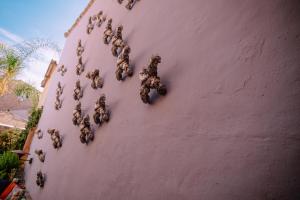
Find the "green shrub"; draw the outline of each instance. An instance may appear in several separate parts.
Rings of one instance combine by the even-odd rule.
[[[16,148],[21,149],[22,149],[25,143],[25,142],[30,130],[35,127],[36,127],[38,123],[42,113],[42,108],[36,108],[38,109],[33,109],[28,119],[27,126],[26,124],[25,130],[22,131],[19,138],[17,142]]]
[[[7,129],[9,130],[5,130],[1,132],[0,133],[0,149],[4,150],[2,151],[14,150],[16,148],[18,139],[20,137],[21,131],[22,130],[16,129]]]
[[[36,126],[38,123],[42,113],[42,108],[36,108],[38,109],[33,109],[30,116],[29,117],[26,127],[26,129],[30,129],[29,130],[32,128],[36,127]]]
[[[17,155],[17,154],[7,151],[8,152],[4,152],[1,156],[0,154],[0,179],[8,179],[10,174],[11,173],[13,169],[17,169],[19,167],[20,163],[19,159]]]
[[[33,86],[27,83],[23,82],[22,82],[20,83],[19,83],[15,86],[14,91],[15,95],[22,98],[30,99],[34,109],[35,108],[36,108],[38,104],[40,92]]]

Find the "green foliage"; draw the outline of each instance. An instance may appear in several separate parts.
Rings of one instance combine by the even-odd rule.
[[[0,60],[1,66],[0,64],[0,69],[2,69],[8,74],[13,75],[17,73],[21,68],[21,62],[22,62],[20,57],[19,56],[15,54],[15,52],[11,50],[7,50],[6,53],[1,56]]]
[[[17,74],[21,69],[21,63],[22,63],[21,59],[18,55],[17,56],[13,50],[6,48],[4,47],[6,46],[2,46],[0,49],[0,96],[1,96],[9,92],[9,84],[11,81]]]
[[[13,49],[9,47],[2,44],[0,50],[0,69],[3,74],[3,77],[12,77],[14,76],[20,71],[22,63],[22,59],[20,55],[18,55],[16,51]]]
[[[19,167],[20,163],[19,159],[17,155],[17,154],[7,151],[8,152],[4,152],[1,156],[0,154],[0,178],[3,179],[8,179],[10,174],[11,173],[13,169],[17,169]]]
[[[26,126],[26,129],[30,129],[36,127],[36,126],[38,123],[42,113],[42,108],[36,108],[38,109],[33,109],[30,116],[29,117],[28,122]]]
[[[9,92],[8,87],[9,84],[24,67],[27,67],[26,59],[30,58],[34,54],[41,48],[49,48],[54,50],[58,52],[60,51],[59,47],[54,43],[49,40],[41,39],[34,39],[34,40],[22,42],[13,46],[8,46],[0,43],[0,95],[1,97]]]
[[[19,138],[18,139],[16,148],[18,149],[22,149],[25,143],[27,137],[31,129],[36,127],[38,123],[42,113],[42,108],[35,108],[37,109],[33,109],[30,116],[29,116],[27,124],[25,128],[26,129],[22,131]]]
[[[3,131],[0,134],[0,148],[3,152],[4,151],[19,149],[23,149],[26,139],[31,129],[36,127],[38,123],[42,113],[42,109],[38,108],[33,108],[30,115],[28,119],[27,126],[26,124],[25,130],[18,130],[18,129]]]
[[[18,139],[20,136],[21,130],[17,129],[10,129],[8,130],[7,130],[0,132],[0,149],[2,149],[4,151],[13,150],[17,147],[17,143]]]
[[[14,92],[16,96],[28,99],[30,98],[33,105],[33,108],[36,108],[38,104],[39,98],[39,96],[40,92],[33,86],[27,83],[23,83],[25,82],[21,83],[20,83],[15,87]]]
[[[16,96],[20,96],[28,98],[34,93],[37,93],[38,92],[34,87],[29,84],[25,83],[21,83],[19,84],[15,87],[14,91],[16,95]]]

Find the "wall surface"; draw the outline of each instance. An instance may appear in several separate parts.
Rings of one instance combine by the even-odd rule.
[[[52,60],[49,66],[43,81],[42,82],[43,91],[40,93],[39,98],[38,106],[40,109],[43,105],[44,106],[46,100],[48,96],[49,86],[53,75],[57,70],[57,66],[56,62],[52,62],[54,61]]]
[[[300,2],[296,0],[156,0],[142,0],[129,12],[115,0],[97,0],[68,37],[59,64],[63,64],[69,69],[63,78],[56,72],[52,80],[39,126],[44,132],[43,140],[33,139],[31,153],[37,148],[42,148],[46,153],[46,161],[42,165],[35,156],[33,164],[26,166],[26,185],[35,200],[85,199],[122,200],[250,200],[300,200],[300,122]],[[123,82],[118,82],[115,78],[116,59],[112,55],[109,47],[103,44],[102,39],[104,27],[97,28],[89,35],[85,34],[89,16],[101,10],[113,19],[113,27],[121,23],[124,27],[123,36],[132,48],[131,60],[135,67],[135,75]],[[75,106],[72,95],[76,79],[80,79],[84,89],[84,96],[81,102],[85,114],[93,115],[94,104],[99,95],[105,92],[111,113],[111,121],[99,128],[92,123],[96,133],[94,142],[89,145],[82,145],[79,140],[79,128],[72,125],[72,112]],[[157,53],[162,56],[162,62],[159,66],[159,74],[169,90],[167,96],[154,99],[153,105],[145,105],[140,101],[138,72],[147,65],[152,54]],[[93,90],[84,75],[95,68],[99,68],[104,80],[104,89]],[[74,73],[77,62],[76,49],[78,39],[81,39],[85,48],[83,59],[87,70],[79,77]],[[53,150],[49,135],[45,132],[49,128],[57,128],[63,136],[63,147],[59,150]],[[55,92],[58,80],[64,86],[62,110],[58,111],[54,110]],[[37,171],[41,169],[47,177],[44,189],[40,189],[35,183]]]

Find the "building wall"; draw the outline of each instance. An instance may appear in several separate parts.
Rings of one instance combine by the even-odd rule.
[[[57,69],[57,65],[54,61],[52,65],[52,60],[48,68],[49,72],[47,70],[47,74],[49,75],[45,75],[48,77],[45,77],[45,83],[43,87],[44,88],[42,92],[40,93],[39,98],[38,106],[39,108],[43,106],[44,106],[46,99],[48,95],[49,87],[52,77],[52,76],[56,70]]]
[[[64,64],[69,70],[63,78],[56,72],[51,82],[43,113],[39,125],[44,132],[43,140],[39,140],[35,137],[31,146],[31,153],[37,148],[42,148],[47,153],[44,165],[36,159],[31,166],[26,166],[26,185],[34,199],[94,199],[117,200],[121,199],[136,200],[196,200],[200,199],[209,200],[233,200],[300,199],[299,160],[300,147],[299,124],[300,100],[299,74],[300,54],[300,12],[299,1],[293,0],[288,1],[280,0],[267,1],[255,0],[163,0],[139,1],[133,10],[129,12],[115,1],[107,0],[99,0],[91,7],[68,37],[59,64]],[[116,60],[112,55],[109,47],[103,44],[102,38],[104,26],[97,28],[89,35],[85,34],[89,16],[101,10],[113,19],[113,27],[121,23],[124,27],[123,36],[132,48],[131,60],[135,70],[135,75],[123,82],[118,82],[114,76]],[[92,116],[95,102],[101,93],[106,93],[112,120],[100,127],[93,125],[95,132],[95,141],[88,145],[82,145],[79,140],[79,128],[72,125],[72,114],[75,104],[72,95],[76,79],[80,79],[84,89],[84,96],[81,102],[84,113]],[[137,75],[140,70],[147,65],[152,54],[161,54],[162,62],[159,66],[159,75],[168,88],[167,97],[154,98],[154,105],[146,105],[141,102],[139,95],[140,82]],[[98,67],[104,80],[104,89],[93,90],[85,77],[86,73]],[[75,73],[76,59],[76,45],[80,38],[85,48],[83,59],[87,70],[79,77]],[[63,136],[63,147],[57,151],[53,149],[49,135],[45,132],[49,128],[57,128]],[[62,109],[56,112],[54,108],[55,92],[58,80],[62,82],[64,88]],[[48,175],[44,189],[39,189],[35,183],[36,173],[40,169]]]

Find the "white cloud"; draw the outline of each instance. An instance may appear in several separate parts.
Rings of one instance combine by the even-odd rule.
[[[8,44],[9,43],[13,42],[15,43],[19,43],[23,41],[24,39],[21,37],[15,34],[14,34],[7,30],[0,27],[0,33],[3,37],[4,35],[4,38],[9,40]]]

